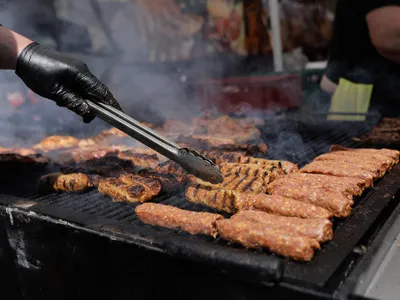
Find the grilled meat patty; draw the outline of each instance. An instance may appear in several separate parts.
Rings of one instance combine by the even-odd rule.
[[[199,187],[189,186],[186,191],[185,196],[188,201],[197,204],[201,204],[215,209],[220,211],[224,211],[230,213],[235,213],[240,210],[246,208],[250,206],[249,201],[247,195],[227,190],[212,190]]]
[[[180,165],[175,162],[171,160],[169,160],[165,162],[158,165],[155,170],[156,172],[166,174],[171,174],[180,182],[185,182],[187,179],[188,174]]]
[[[44,139],[39,143],[33,146],[33,150],[34,149],[40,150],[46,152],[54,150],[57,150],[65,148],[70,148],[78,146],[79,142],[79,140],[71,136],[60,136],[54,135],[56,136],[50,136]]]
[[[125,175],[118,178],[109,178],[99,181],[98,189],[101,194],[110,196],[114,201],[119,202],[128,202],[132,203],[149,201],[150,200],[159,194],[161,190],[161,186],[159,182],[149,178],[145,178],[135,175]]]
[[[258,158],[256,158],[248,156],[249,157],[239,157],[237,161],[237,163],[242,164],[256,164],[264,167],[265,168],[276,168],[283,171],[284,174],[288,174],[299,171],[298,170],[298,168],[296,164],[287,161],[275,160],[270,160]]]
[[[278,216],[259,211],[241,211],[231,217],[232,220],[253,221],[265,225],[265,228],[286,231],[295,235],[297,235],[312,238],[320,242],[325,242],[331,240],[333,236],[332,222],[326,219],[305,219],[293,217]]]
[[[81,173],[66,174],[60,173],[53,173],[42,176],[39,181],[39,190],[45,191],[62,192],[84,192],[94,187],[91,179],[88,175]]]
[[[244,152],[236,151],[229,152],[225,151],[217,150],[205,150],[201,151],[201,154],[205,156],[216,164],[218,165],[222,163],[235,163],[241,158],[247,157],[247,156]]]
[[[202,234],[211,236],[215,238],[217,237],[216,221],[224,218],[218,214],[203,212],[196,212],[180,209],[172,206],[152,203],[145,203],[136,207],[135,211],[141,221],[147,224],[181,230],[193,234]]]
[[[231,242],[240,244],[247,248],[254,248],[256,249],[265,248],[276,254],[296,260],[301,261],[308,261],[312,259],[315,250],[321,248],[317,240],[311,238],[300,236],[296,236],[287,231],[268,229],[262,223],[246,220],[225,219],[216,221],[218,233],[224,239]]]
[[[273,176],[268,172],[265,171],[261,168],[255,165],[241,165],[241,167],[229,167],[225,165],[225,168],[221,168],[221,171],[224,177],[223,182],[219,184],[212,184],[208,182],[202,180],[191,175],[188,176],[189,182],[194,185],[200,185],[210,189],[220,189],[231,190],[239,192],[255,194],[261,193],[265,193],[267,184],[271,181]]]
[[[278,162],[276,165],[272,164],[268,166],[265,166],[257,164],[244,164],[228,163],[224,163],[220,165],[221,172],[225,175],[223,176],[228,176],[232,174],[236,174],[245,177],[252,177],[261,178],[265,186],[272,181],[276,179],[276,178],[285,174],[283,169],[278,168]]]
[[[133,163],[137,169],[151,168],[155,168],[158,166],[159,162],[157,155],[152,154],[154,155],[135,153],[130,150],[124,150],[126,151],[119,152],[117,156],[121,159],[125,160],[129,160],[133,162]]]
[[[57,162],[58,164],[63,165],[78,163],[81,163],[89,160],[93,160],[102,158],[106,156],[117,155],[118,150],[113,149],[108,147],[90,146],[91,147],[79,148],[75,148],[63,151],[58,155]]]
[[[178,191],[184,187],[184,184],[177,179],[173,174],[163,173],[158,172],[146,169],[143,169],[138,172],[139,175],[144,177],[151,178],[158,181],[161,184],[162,188],[162,192],[169,193],[177,192]]]

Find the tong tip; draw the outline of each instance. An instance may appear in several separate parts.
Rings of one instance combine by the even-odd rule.
[[[193,150],[188,148],[180,148],[179,153],[180,163],[188,173],[192,174],[197,177],[201,179],[209,182],[215,184],[221,183],[223,181],[223,177],[221,172],[218,166],[204,156]]]

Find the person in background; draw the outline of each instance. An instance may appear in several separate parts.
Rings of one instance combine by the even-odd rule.
[[[58,106],[65,107],[82,117],[85,123],[91,122],[95,117],[94,113],[90,110],[89,106],[85,100],[88,96],[92,96],[101,101],[121,110],[120,106],[106,86],[102,83],[91,73],[86,64],[80,61],[43,46],[11,30],[0,26],[0,69],[16,70],[14,71],[22,80],[26,86],[39,95],[48,99],[54,100]]]
[[[333,35],[327,68],[320,84],[322,90],[333,96],[330,105],[330,112],[350,112],[364,113],[375,111],[382,115],[395,117],[400,115],[400,107],[397,103],[400,99],[400,1],[367,0],[363,1],[347,0],[338,0],[336,7]]]

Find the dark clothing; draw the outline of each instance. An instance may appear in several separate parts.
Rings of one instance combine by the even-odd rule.
[[[371,102],[371,109],[378,109],[383,115],[390,116],[400,116],[400,105],[396,105],[399,100],[400,103],[400,65],[385,58],[379,54],[372,44],[370,38],[366,19],[366,15],[374,9],[388,5],[400,5],[400,0],[395,1],[383,0],[366,0],[362,1],[350,0],[338,0],[336,8],[335,19],[333,26],[333,38],[331,44],[331,48],[330,55],[326,72],[327,77],[334,82],[338,83],[340,77],[344,78],[356,83],[374,84]]]

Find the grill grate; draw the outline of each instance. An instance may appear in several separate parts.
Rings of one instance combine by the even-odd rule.
[[[29,209],[52,216],[63,218],[69,221],[68,216],[80,215],[82,219],[81,223],[91,227],[100,228],[98,224],[112,224],[113,228],[120,228],[122,232],[127,232],[135,237],[140,236],[140,241],[150,238],[151,247],[157,247],[162,251],[175,255],[190,257],[195,257],[201,261],[218,260],[225,263],[229,261],[230,265],[244,264],[253,271],[258,270],[262,275],[273,265],[278,269],[274,264],[277,260],[276,256],[264,252],[239,250],[241,248],[229,244],[220,239],[213,239],[201,236],[189,236],[188,234],[142,224],[134,213],[135,204],[113,202],[108,198],[94,191],[83,194],[59,194],[39,195],[31,191],[24,196],[39,203]],[[344,261],[349,257],[353,257],[353,249],[361,241],[372,226],[376,226],[376,219],[384,213],[392,205],[397,204],[397,199],[393,198],[400,183],[400,167],[397,167],[377,185],[376,190],[372,189],[357,201],[355,209],[349,218],[335,223],[334,241],[322,246],[322,250],[318,252],[312,262],[304,264],[278,259],[284,266],[284,280],[290,282],[301,283],[315,286],[320,288],[341,280],[341,276],[334,276],[341,268]],[[292,161],[300,165],[306,164],[316,156],[329,150],[330,144],[340,144],[347,147],[358,146],[351,139],[370,129],[368,125],[361,123],[337,123],[334,127],[314,129],[289,120],[285,120],[279,124],[275,122],[271,127],[267,124],[262,131],[264,140],[270,147],[268,157],[272,159],[284,159]],[[183,191],[174,195],[163,195],[154,201],[188,210],[217,212],[211,209],[185,201]],[[27,186],[36,186],[31,182],[26,182]],[[33,182],[37,180],[37,176],[29,179]],[[270,128],[274,128],[274,134],[270,133]],[[247,258],[254,254],[254,259]],[[279,126],[282,130],[275,130]],[[220,255],[218,259],[213,256]],[[367,213],[369,218],[365,220]]]

